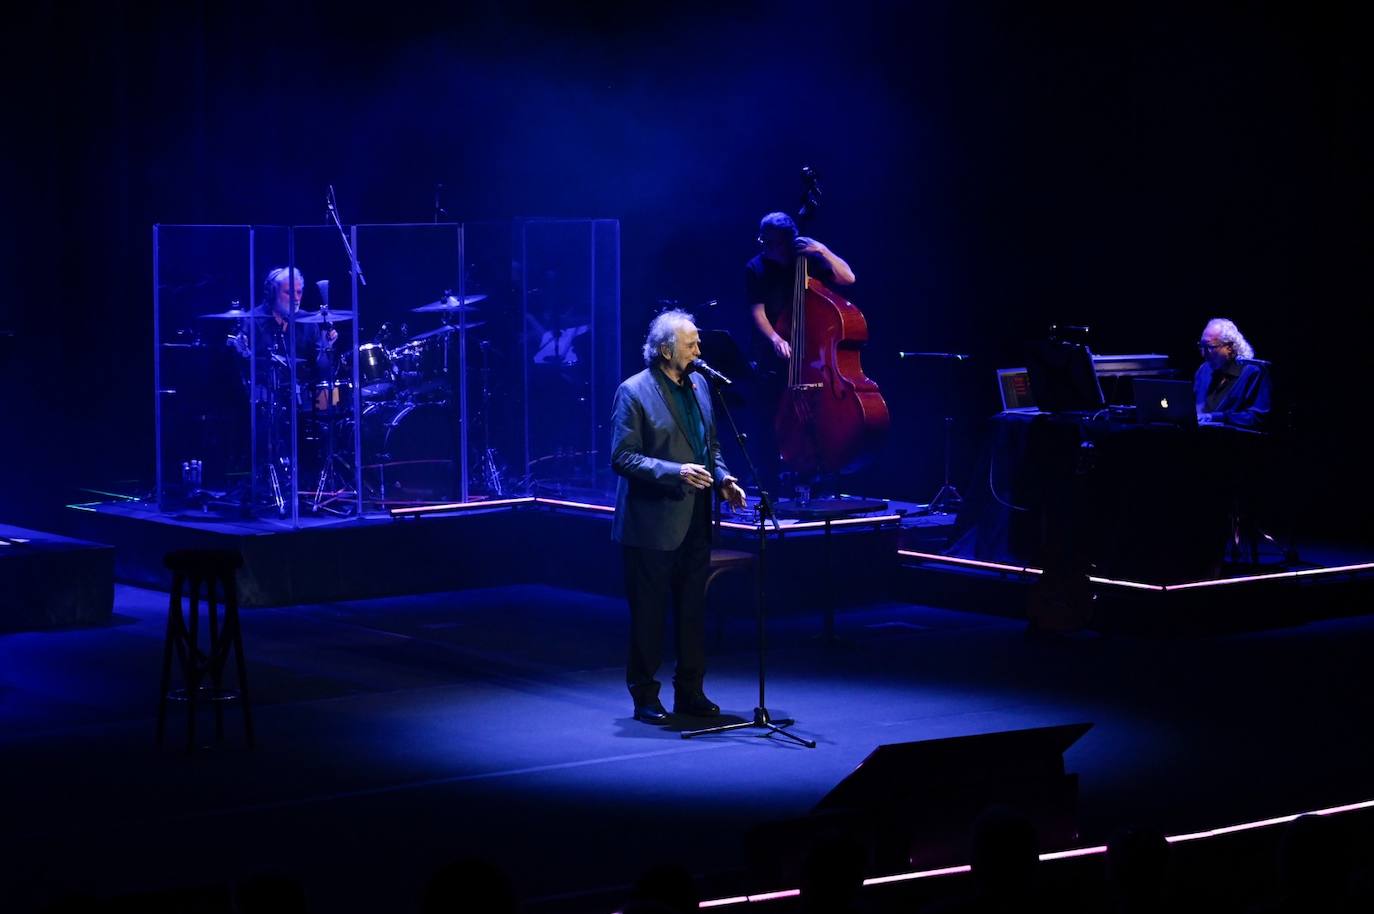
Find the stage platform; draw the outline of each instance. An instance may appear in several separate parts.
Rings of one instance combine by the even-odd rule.
[[[246,560],[238,580],[241,605],[249,608],[528,583],[564,586],[617,596],[623,594],[619,548],[609,539],[613,507],[604,503],[525,497],[393,512],[354,519],[303,519],[300,529],[269,520],[228,521],[197,514],[165,514],[148,502],[127,500],[79,505],[67,514],[70,525],[82,535],[115,545],[115,575],[122,582],[165,590],[170,580],[162,556],[177,548],[221,548],[238,550]],[[822,610],[822,626],[831,625],[833,608],[887,598],[898,563],[896,551],[905,515],[887,511],[868,516],[819,521],[787,520],[767,533],[767,601],[777,611]],[[730,515],[721,523],[720,547],[757,553],[757,533],[743,515]],[[715,586],[720,600],[743,607],[753,607],[753,583],[748,574],[724,574]]]
[[[196,514],[169,515],[142,501],[128,500],[83,505],[68,514],[77,535],[115,545],[114,574],[122,582],[160,589],[168,585],[162,555],[179,548],[231,548],[244,554],[238,589],[244,607],[273,606],[519,584],[548,584],[615,596],[623,595],[618,547],[610,541],[611,506],[603,501],[521,496],[497,501],[406,509],[354,519],[304,519],[299,530],[271,520],[227,521]],[[836,610],[894,598],[967,611],[1009,613],[1021,619],[1042,569],[947,555],[956,521],[952,515],[924,514],[920,505],[885,499],[886,509],[867,515],[823,521],[786,520],[767,531],[765,588],[769,613],[803,613],[814,619],[819,636],[832,637]],[[1283,565],[1277,552],[1258,565],[1223,564],[1214,579],[1163,583],[1091,577],[1093,628],[1141,634],[1181,634],[1270,627],[1345,614],[1351,600],[1374,597],[1374,550],[1305,545],[1303,565]],[[730,573],[713,583],[715,600],[737,616],[752,613],[754,580],[749,573]],[[753,553],[759,550],[751,503],[744,513],[723,515],[718,546]]]
[[[108,622],[112,613],[115,551],[112,547],[35,530],[0,524],[0,632],[50,628],[69,625],[96,625]]]
[[[1304,548],[1304,562],[1288,564],[1276,556],[1264,564],[1222,564],[1216,577],[1170,583],[1155,583],[1088,575],[1087,588],[1092,607],[1089,626],[1102,631],[1152,635],[1203,635],[1214,632],[1252,630],[1293,625],[1365,611],[1374,597],[1374,550],[1353,546],[1315,545]],[[895,594],[905,599],[957,609],[1026,618],[1026,608],[1044,575],[1044,569],[970,559],[907,546],[897,551],[902,565]]]

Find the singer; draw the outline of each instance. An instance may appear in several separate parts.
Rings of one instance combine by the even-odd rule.
[[[700,336],[690,313],[670,309],[652,320],[642,351],[646,368],[623,382],[616,392],[613,409],[612,469],[619,476],[612,539],[623,547],[625,586],[630,613],[630,632],[626,679],[637,720],[661,725],[670,719],[659,697],[660,685],[655,677],[661,662],[665,623],[670,604],[674,611],[676,654],[674,713],[703,717],[718,715],[720,708],[705,696],[704,606],[711,547],[710,515],[713,489],[735,506],[744,506],[745,494],[722,461],[708,385],[690,371],[700,352]]]

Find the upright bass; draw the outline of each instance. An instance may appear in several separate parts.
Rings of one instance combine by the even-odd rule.
[[[796,473],[815,476],[845,472],[861,466],[881,442],[890,424],[890,414],[877,384],[863,373],[859,352],[868,339],[868,324],[860,309],[809,274],[806,254],[797,254],[791,308],[778,316],[774,330],[791,344],[787,384],[773,423],[782,460]],[[821,192],[813,170],[803,168],[803,202],[796,221],[800,227],[815,210]]]

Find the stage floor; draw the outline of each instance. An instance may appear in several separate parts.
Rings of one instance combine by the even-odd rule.
[[[220,882],[270,870],[302,877],[314,911],[411,911],[424,880],[437,865],[466,852],[490,856],[511,870],[528,901],[625,885],[647,864],[673,859],[707,875],[741,868],[744,833],[759,822],[803,814],[879,744],[1082,721],[1095,725],[1066,755],[1067,769],[1080,773],[1083,840],[1098,840],[1123,823],[1148,822],[1174,833],[1374,797],[1374,751],[1360,735],[1369,721],[1374,617],[1352,617],[1283,630],[1202,639],[1147,641],[1084,634],[1062,639],[1028,639],[1021,622],[897,603],[851,610],[838,617],[838,643],[819,643],[805,617],[780,617],[771,631],[769,706],[819,743],[814,751],[749,733],[694,741],[633,720],[622,678],[625,610],[614,598],[536,585],[245,611],[243,621],[259,742],[256,752],[242,750],[237,712],[229,709],[227,747],[194,755],[153,749],[155,697],[166,608],[164,594],[120,585],[110,626],[0,635],[0,807],[5,810],[3,895],[22,910],[55,884],[100,893]],[[724,649],[715,652],[707,689],[727,712],[748,716],[757,699],[751,620],[743,608],[729,614]],[[182,720],[172,717],[168,745],[179,746]],[[540,910],[587,908],[571,899]]]

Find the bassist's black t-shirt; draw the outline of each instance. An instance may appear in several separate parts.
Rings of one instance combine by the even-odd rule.
[[[745,278],[747,306],[751,309],[762,301],[769,323],[776,326],[779,316],[791,307],[795,274],[793,263],[780,264],[765,257],[760,253],[747,262]],[[824,258],[817,254],[809,254],[808,259],[808,274],[829,284],[833,278],[833,273]]]

